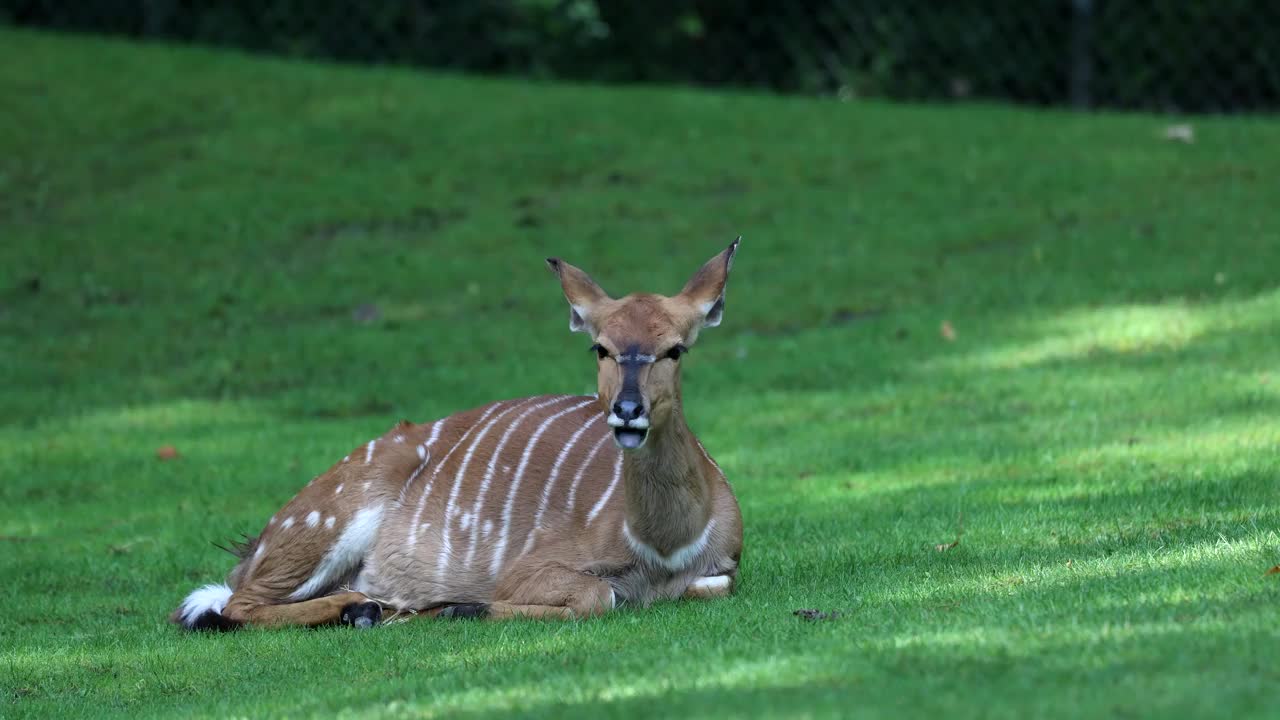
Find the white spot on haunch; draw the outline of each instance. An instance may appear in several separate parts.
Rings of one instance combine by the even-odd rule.
[[[426,456],[426,444],[417,446],[416,452],[421,460],[425,460]]]
[[[346,573],[362,561],[375,540],[383,513],[383,505],[361,508],[355,515],[322,559],[311,578],[290,595],[291,600],[303,600],[313,597],[326,590]]]
[[[265,543],[259,542],[256,548],[253,556],[255,560],[261,557],[265,550]]]
[[[317,511],[312,511],[306,516],[305,521],[308,527],[314,528],[320,523],[320,513]]]
[[[405,439],[403,435],[398,434],[393,437],[395,443],[399,444],[403,443]]]
[[[336,488],[334,494],[336,495],[341,494],[341,493],[344,488],[344,484],[340,483]]]
[[[294,518],[291,516],[285,519],[281,524],[281,529],[283,530],[291,528],[294,524]]]
[[[362,483],[362,488],[365,492],[369,490],[371,486],[371,482],[369,481],[365,481],[367,482]]]
[[[271,516],[268,522],[268,525],[274,525],[276,521],[276,516],[274,515],[272,516]]]
[[[329,516],[324,523],[326,528],[331,529],[334,527],[336,520],[336,516]]]
[[[346,455],[342,460],[343,463],[345,463],[349,461],[349,455]]]

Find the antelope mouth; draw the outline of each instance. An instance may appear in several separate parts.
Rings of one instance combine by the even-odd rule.
[[[616,427],[613,429],[615,442],[620,448],[632,450],[640,448],[646,441],[648,432],[648,428],[624,427]]]

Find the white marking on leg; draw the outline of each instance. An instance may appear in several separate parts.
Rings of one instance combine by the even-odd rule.
[[[672,572],[678,572],[689,566],[705,549],[715,524],[714,517],[708,521],[704,530],[694,542],[675,550],[668,555],[663,555],[654,548],[636,537],[632,534],[625,520],[622,527],[622,532],[633,553],[646,563],[664,568]]]
[[[283,521],[280,526],[282,530],[286,530],[290,528],[294,525],[294,519],[291,515]]]
[[[232,589],[224,584],[209,584],[196,589],[185,598],[179,610],[179,620],[185,627],[192,628],[196,620],[206,612],[211,610],[220,614],[233,593]]]
[[[612,433],[606,432],[590,451],[575,475],[568,496],[566,506],[566,512],[571,514],[575,504],[576,492],[580,482],[589,466],[605,443],[612,437]]]
[[[306,516],[305,521],[308,527],[313,528],[319,524],[321,517],[319,512],[314,510]]]
[[[467,468],[479,444],[500,419],[512,411],[528,404],[534,398],[526,398],[493,417],[479,432],[468,448],[460,465],[447,501],[441,528],[441,540],[436,569],[436,578],[443,578],[445,568],[452,552],[452,539],[450,533],[450,524],[454,516],[461,512],[456,503]]]
[[[442,468],[446,466],[453,453],[463,444],[474,430],[478,427],[498,408],[505,403],[499,402],[489,406],[481,416],[462,436],[449,450],[441,461],[437,463],[426,484],[415,511],[406,540],[407,545],[412,548],[415,544],[418,532],[418,523],[425,509],[427,499],[434,485],[434,481]],[[442,425],[443,419],[437,426]]]
[[[345,574],[361,562],[376,539],[383,513],[383,504],[359,509],[330,549],[321,560],[311,578],[290,595],[290,599],[297,601],[314,597],[327,590]]]
[[[513,504],[534,447],[540,438],[555,420],[588,406],[592,401],[586,401],[565,408],[544,419],[530,436],[523,451],[514,476],[511,481],[503,511],[498,543],[494,550],[491,566],[492,572],[496,573],[506,551]],[[492,475],[493,467],[506,443],[516,428],[528,414],[562,399],[557,398],[529,409],[511,424],[490,460],[488,469],[475,506],[478,512]],[[470,566],[474,556],[478,542],[478,533],[473,530],[470,545],[466,559],[466,565]],[[510,472],[509,466],[504,465],[504,472]]]
[[[342,494],[341,493],[344,487],[344,483],[340,483],[340,484],[336,487],[334,495]]]
[[[617,455],[612,481],[588,515],[587,520],[588,526],[601,512],[612,495],[622,476],[622,454],[620,450]]]
[[[377,439],[373,439],[368,443],[366,453],[365,464],[369,464],[371,462],[374,451],[377,441]]]
[[[716,576],[706,576],[697,578],[691,583],[690,588],[699,591],[707,591],[705,592],[724,590],[728,588],[730,584],[730,577],[727,575],[718,575]]]
[[[336,516],[330,516],[325,519],[325,526],[327,529],[331,529],[334,527],[336,520]]]
[[[572,435],[558,455],[549,473],[548,478],[544,485],[538,509],[534,518],[531,531],[521,552],[520,557],[528,553],[532,547],[535,537],[535,531],[540,527],[541,521],[548,507],[552,491],[564,462],[572,449],[586,430],[599,420],[601,416],[595,415]]]

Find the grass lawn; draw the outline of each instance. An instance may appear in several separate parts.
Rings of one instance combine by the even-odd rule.
[[[210,51],[3,31],[0,38],[0,570],[12,596],[0,615],[0,717],[842,716],[873,717],[1274,717],[1280,666],[1280,538],[1280,121],[1197,118],[1193,144],[1162,139],[1163,117],[1072,114],[986,106],[914,107],[660,89],[579,87],[304,64]],[[595,367],[541,258],[553,254],[588,269],[611,291],[676,291],[695,267],[742,233],[723,326],[706,333],[686,363],[684,389],[689,421],[735,483],[747,529],[740,593],[726,602],[665,604],[578,623],[418,622],[359,633],[340,628],[184,635],[164,617],[194,585],[221,579],[231,560],[209,543],[256,530],[293,492],[347,451],[405,417],[420,422],[500,397],[592,390]],[[792,614],[807,607],[840,614],[812,623]]]

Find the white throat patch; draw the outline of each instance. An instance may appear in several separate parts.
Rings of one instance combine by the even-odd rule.
[[[678,548],[668,555],[663,555],[654,548],[633,535],[625,521],[622,528],[623,534],[629,546],[636,555],[648,564],[660,567],[672,572],[678,572],[687,568],[706,548],[712,531],[715,525],[715,519],[711,518],[702,532],[696,540],[685,546]]]

